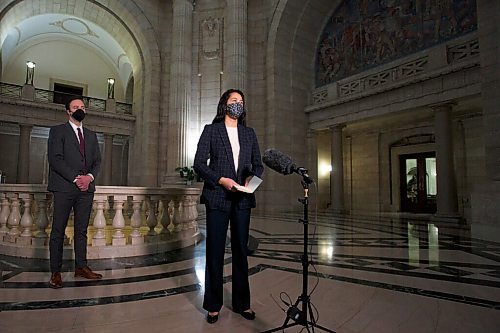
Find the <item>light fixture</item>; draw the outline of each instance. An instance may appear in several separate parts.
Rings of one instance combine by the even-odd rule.
[[[32,61],[27,61],[26,64],[27,68],[26,69],[26,80],[25,84],[32,85],[33,85],[34,71],[36,64]]]
[[[332,165],[330,164],[325,163],[321,163],[320,166],[320,174],[324,176],[325,175],[329,174],[332,170]]]
[[[115,79],[113,78],[108,78],[107,81],[108,84],[107,89],[107,98],[110,99],[114,99],[114,89]]]

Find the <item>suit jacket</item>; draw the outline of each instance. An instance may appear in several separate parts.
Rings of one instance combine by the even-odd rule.
[[[84,127],[83,128],[83,133],[85,145],[85,156],[82,155],[79,148],[79,143],[75,133],[69,122],[51,128],[49,133],[48,146],[49,176],[48,187],[48,191],[55,192],[79,192],[80,190],[73,181],[78,175],[82,175],[90,173],[96,178],[99,172],[101,163],[101,156],[96,133]],[[88,192],[95,192],[95,182],[91,182],[89,186]]]
[[[238,170],[235,170],[232,149],[224,122],[206,125],[199,140],[194,162],[194,169],[205,181],[200,202],[207,204],[209,208],[229,211],[232,202],[236,202],[241,210],[256,207],[255,195],[241,192],[234,192],[226,190],[224,187],[218,184],[218,180],[222,177],[230,178],[236,181],[239,185],[244,185],[245,179],[249,176],[255,175],[259,177],[262,175],[263,169],[259,147],[256,135],[253,129],[239,124],[237,128],[240,147],[238,166]],[[207,166],[207,159],[210,160]]]

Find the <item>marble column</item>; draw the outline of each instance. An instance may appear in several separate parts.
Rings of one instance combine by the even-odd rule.
[[[104,156],[103,163],[104,161],[103,170],[103,185],[112,185],[112,161],[113,141],[113,137],[115,137],[111,134],[104,134]]]
[[[492,183],[500,181],[500,141],[497,136],[500,131],[500,109],[498,106],[500,102],[498,91],[500,84],[500,1],[496,0],[477,0],[478,12],[479,28],[478,32],[480,49],[481,69],[481,93],[484,133],[485,151],[486,178]]]
[[[168,145],[166,165],[167,165],[166,176],[163,182],[164,184],[175,183],[179,181],[178,173],[175,172],[175,168],[181,166],[189,166],[188,156],[187,137],[189,117],[191,107],[192,61],[192,36],[193,6],[191,1],[185,0],[173,0],[173,22],[171,48],[172,46],[170,69],[170,93],[169,110],[167,134],[168,141],[164,144]]]
[[[498,139],[500,131],[500,97],[498,92],[500,84],[500,0],[477,0],[478,35],[480,51],[481,104],[483,123],[482,133],[484,138],[485,174],[484,180],[475,183],[471,193],[471,211],[472,237],[497,241],[498,228],[500,224],[500,176],[500,140]]]
[[[247,84],[247,22],[248,9],[247,0],[228,0],[225,12],[225,38],[224,61],[225,65],[223,71],[225,72],[223,77],[224,81],[222,86],[224,91],[230,88],[236,88],[246,92]]]
[[[332,132],[331,143],[331,159],[332,169],[330,181],[331,191],[331,195],[332,209],[336,212],[340,213],[345,211],[344,204],[344,193],[343,174],[344,176],[343,167],[343,157],[342,134],[343,125],[337,125],[331,128]]]
[[[441,218],[447,218],[456,219],[460,217],[458,213],[458,205],[456,183],[454,167],[453,152],[452,125],[451,114],[452,108],[452,104],[441,104],[433,107],[435,114],[435,130],[436,152],[437,189],[437,208],[436,217]]]
[[[17,174],[17,183],[21,184],[25,184],[29,183],[29,163],[30,147],[30,143],[31,133],[33,126],[31,125],[20,124],[19,150],[18,151]]]

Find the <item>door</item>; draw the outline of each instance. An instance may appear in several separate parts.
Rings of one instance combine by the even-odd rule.
[[[400,176],[401,210],[406,212],[423,213],[436,213],[437,176],[435,152],[400,155]]]

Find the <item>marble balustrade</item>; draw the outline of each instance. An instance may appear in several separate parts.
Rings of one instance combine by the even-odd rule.
[[[92,259],[134,256],[158,253],[192,245],[202,238],[196,221],[198,216],[197,203],[200,193],[200,188],[183,186],[154,188],[146,187],[97,186],[88,231],[87,258]],[[1,184],[0,189],[0,254],[22,257],[37,258],[48,258],[49,254],[48,246],[52,217],[52,194],[46,190],[46,185],[38,184]],[[73,221],[71,215],[66,232],[67,237],[65,241],[64,258],[73,258],[72,239]]]

